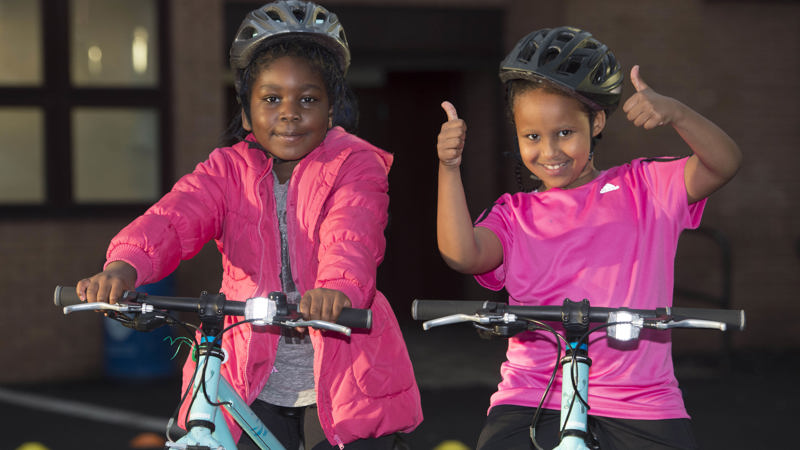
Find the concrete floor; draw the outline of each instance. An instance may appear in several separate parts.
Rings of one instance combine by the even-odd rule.
[[[178,381],[173,377],[164,380],[124,382],[107,379],[82,381],[60,384],[2,386],[0,390],[0,412],[2,419],[0,450],[132,449],[133,439],[150,436],[142,433],[161,433],[160,426],[172,412],[178,401]],[[800,373],[797,353],[771,354],[750,353],[734,355],[729,373],[722,373],[706,366],[701,360],[678,361],[676,365],[687,407],[692,417],[698,441],[703,449],[793,448],[794,439],[787,436],[799,414],[792,408],[800,395],[800,387],[794,380]],[[428,450],[447,440],[458,440],[473,449],[482,424],[490,396],[499,380],[498,367],[503,358],[505,342],[481,340],[469,326],[455,326],[423,332],[417,324],[403,327],[421,390],[425,420],[419,428],[405,438],[412,448]],[[41,443],[40,447],[20,448],[26,442]],[[22,407],[19,399],[8,398],[21,395],[26,401]]]

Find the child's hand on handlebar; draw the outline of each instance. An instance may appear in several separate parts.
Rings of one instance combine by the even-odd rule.
[[[442,126],[437,139],[437,145],[438,157],[442,165],[452,167],[460,167],[465,140],[467,127],[465,121],[458,118],[457,112],[454,106],[448,101],[444,101],[441,105],[447,115],[447,121]]]
[[[305,320],[320,320],[335,323],[339,316],[343,308],[352,306],[350,299],[342,292],[335,289],[317,288],[308,291],[303,294],[299,304],[298,309]]]
[[[89,278],[82,279],[77,283],[76,288],[77,293],[81,301],[92,302],[107,302],[113,304],[117,302],[122,296],[125,291],[134,289],[137,276],[136,270],[132,266],[125,262],[121,261],[114,261],[107,265],[104,271],[97,274]]]

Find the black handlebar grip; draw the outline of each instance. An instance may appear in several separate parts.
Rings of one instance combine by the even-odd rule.
[[[692,308],[672,307],[670,310],[671,315],[674,320],[689,319],[698,319],[722,322],[731,327],[734,327],[739,330],[743,330],[745,326],[745,310],[707,309],[699,308]]]
[[[365,329],[371,329],[372,323],[372,311],[369,309],[343,308],[336,322],[336,323],[350,328]]]
[[[59,307],[71,306],[77,304],[82,303],[76,291],[76,287],[72,286],[56,286],[54,293],[54,304]]]
[[[487,301],[429,300],[421,300],[417,299],[412,302],[412,317],[416,320],[429,320],[445,316],[456,314],[473,314],[484,307]]]

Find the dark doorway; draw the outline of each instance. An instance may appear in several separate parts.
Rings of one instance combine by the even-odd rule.
[[[439,105],[442,100],[457,98],[460,88],[460,74],[456,72],[395,72],[387,75],[385,85],[381,87],[356,89],[361,113],[360,136],[393,153],[395,159],[390,176],[390,222],[386,231],[387,243],[386,257],[379,269],[378,285],[394,305],[399,320],[410,319],[410,306],[413,298],[459,298],[462,277],[445,266],[436,248],[436,173],[437,169],[436,140],[444,115]]]

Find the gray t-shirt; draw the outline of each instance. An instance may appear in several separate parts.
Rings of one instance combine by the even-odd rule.
[[[274,367],[264,388],[258,395],[258,399],[274,405],[291,407],[306,406],[316,403],[313,367],[314,350],[307,332],[301,333],[293,329],[282,328],[282,335],[279,341]],[[280,184],[275,176],[274,190],[276,202],[281,244],[281,273],[282,289],[286,293],[288,302],[295,304],[299,303],[300,295],[293,281],[289,256],[287,239],[286,206],[288,183]]]

